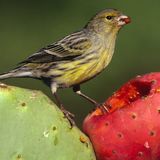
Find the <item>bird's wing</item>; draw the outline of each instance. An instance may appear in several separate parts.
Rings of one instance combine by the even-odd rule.
[[[91,47],[92,43],[87,37],[86,34],[81,31],[82,32],[77,32],[70,35],[57,42],[47,46],[41,49],[36,53],[32,55],[25,60],[20,63],[20,64],[31,63],[43,63],[54,62],[58,61],[71,60],[83,54],[85,54],[86,50]]]

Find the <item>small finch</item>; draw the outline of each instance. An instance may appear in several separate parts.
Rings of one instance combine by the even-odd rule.
[[[43,81],[52,88],[51,90],[56,99],[58,104],[62,107],[62,104],[59,99],[56,92],[58,88],[65,88],[72,87],[74,92],[83,97],[89,101],[97,106],[98,104],[97,102],[84,94],[80,90],[80,84],[81,84],[91,79],[97,75],[104,70],[109,63],[113,55],[114,51],[117,34],[121,27],[130,22],[130,18],[119,11],[114,9],[107,9],[102,11],[97,14],[79,31],[73,33],[56,42],[49,45],[41,49],[37,52],[33,54],[19,64],[19,66],[12,70],[6,73],[0,75],[0,79],[4,79],[14,77],[29,77],[39,79]],[[64,113],[67,115],[69,113],[63,109]]]

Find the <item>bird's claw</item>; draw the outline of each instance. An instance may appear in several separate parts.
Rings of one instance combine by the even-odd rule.
[[[65,118],[67,118],[71,126],[71,129],[74,125],[75,127],[75,123],[74,119],[75,115],[68,111],[61,105],[61,107],[60,108],[63,113]]]
[[[98,108],[103,112],[101,113],[109,113],[110,111],[109,112],[110,107],[109,107],[103,103],[97,103],[96,106]]]

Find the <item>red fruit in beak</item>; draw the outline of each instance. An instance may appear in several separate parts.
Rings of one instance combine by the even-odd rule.
[[[83,124],[83,129],[88,136],[89,136],[94,148],[95,152],[97,156],[97,160],[160,160],[160,73],[153,73],[142,76],[138,76],[125,84],[109,98],[105,101],[104,105],[112,107],[109,113],[103,111],[99,108],[87,116]]]
[[[120,19],[123,21],[127,24],[131,22],[131,20],[129,16],[128,18]]]
[[[118,20],[118,25],[121,26],[122,26],[131,22],[131,21],[130,17],[123,15],[122,15],[118,17],[117,22]]]

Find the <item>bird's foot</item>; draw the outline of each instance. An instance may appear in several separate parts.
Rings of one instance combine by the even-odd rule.
[[[64,115],[64,118],[67,118],[71,126],[71,129],[74,125],[75,127],[75,123],[74,119],[75,115],[68,111],[62,106],[64,105],[61,105],[60,108]]]
[[[109,113],[110,111],[109,112],[110,109],[111,108],[103,103],[96,103],[96,107],[100,109],[102,112],[102,113],[106,114],[104,113]]]

